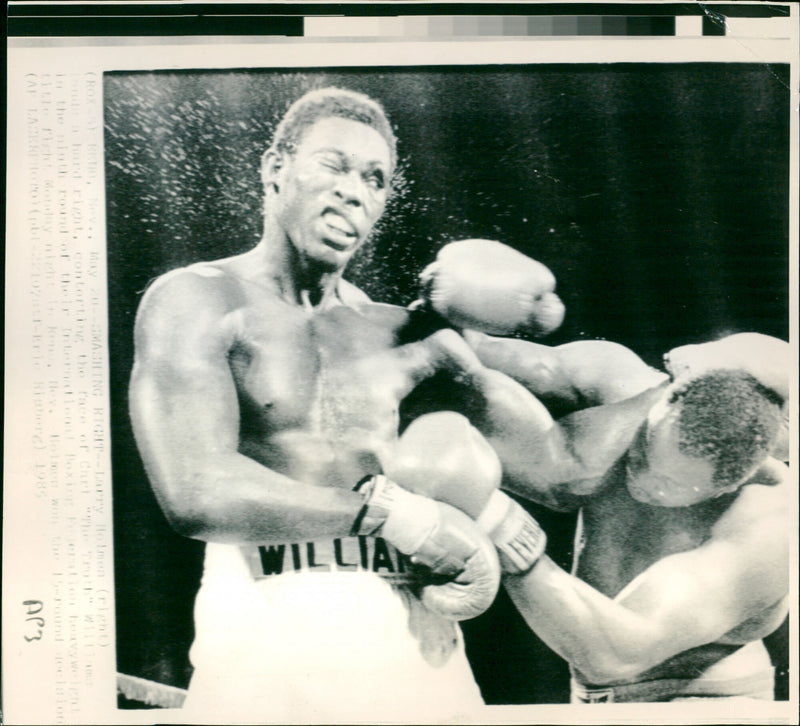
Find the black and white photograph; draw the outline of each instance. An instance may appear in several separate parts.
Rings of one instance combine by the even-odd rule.
[[[11,502],[18,540],[35,541],[35,522],[42,526],[36,575],[11,587],[22,646],[4,641],[4,666],[50,662],[56,723],[610,723],[789,723],[797,698],[796,636],[797,538],[796,314],[797,66],[793,55],[760,57],[718,31],[724,12],[696,18],[704,42],[733,50],[705,54],[675,37],[642,60],[632,45],[602,38],[625,52],[599,53],[582,26],[487,53],[487,43],[332,40],[300,63],[302,44],[262,49],[252,42],[226,55],[218,45],[186,42],[143,59],[132,40],[88,72],[33,71],[19,76],[29,107],[10,137],[20,139],[27,204],[18,219],[31,250],[10,253],[32,290],[9,277],[11,300],[25,300],[11,334],[29,336],[10,362],[29,410],[20,439],[33,453],[10,473],[30,476],[30,501]],[[628,34],[664,34],[664,22],[628,18]]]
[[[321,716],[336,694],[399,714],[396,689],[413,693],[412,714],[428,703],[455,717],[471,697],[497,703],[568,703],[570,665],[575,697],[643,701],[725,696],[774,697],[774,667],[762,639],[770,635],[777,664],[786,648],[788,526],[785,467],[771,458],[788,390],[787,132],[788,74],[759,65],[605,66],[277,72],[109,74],[104,80],[111,326],[120,333],[111,344],[118,622],[120,671],[163,679],[230,713],[289,715],[302,706]],[[464,506],[477,522],[489,500],[499,512],[483,535],[496,536],[505,593],[493,608],[497,572],[428,585],[439,565],[424,558],[452,544],[474,558],[485,538],[447,517]],[[581,545],[574,547],[575,512],[582,512]],[[163,526],[158,507],[174,530],[196,542],[181,541]],[[500,485],[522,501],[493,493]]]

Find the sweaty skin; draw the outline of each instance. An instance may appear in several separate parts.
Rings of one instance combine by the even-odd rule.
[[[446,340],[467,346],[454,331],[441,330],[425,339],[414,329],[413,314],[396,307],[376,304],[342,277],[346,264],[366,241],[385,208],[393,167],[389,143],[369,125],[340,117],[324,117],[307,128],[290,153],[270,148],[263,156],[261,170],[265,193],[263,238],[251,251],[227,259],[195,265],[165,274],[150,287],[139,306],[135,330],[135,358],[129,394],[133,431],[153,488],[168,520],[179,533],[210,542],[259,543],[348,535],[363,501],[352,489],[364,476],[380,474],[397,437],[399,403],[420,381],[444,367],[458,373]]]
[[[402,308],[374,303],[347,283],[340,283],[340,294],[323,307],[312,308],[286,303],[278,289],[250,279],[255,254],[249,254],[183,269],[157,282],[142,303],[137,326],[137,357],[131,384],[132,413],[139,447],[162,505],[180,532],[209,541],[258,542],[347,534],[363,501],[351,490],[362,477],[381,472],[397,439],[399,403],[419,382],[454,363],[443,342],[458,336],[445,329],[423,339],[405,344],[413,314]]]
[[[364,509],[365,495],[352,490],[365,478],[383,473],[397,443],[400,404],[419,382],[443,370],[459,377],[457,344],[470,351],[457,333],[419,319],[422,313],[374,303],[342,277],[354,253],[365,244],[385,207],[395,166],[394,137],[380,107],[366,97],[341,89],[318,89],[297,100],[277,128],[273,144],[263,155],[264,221],[262,240],[245,254],[174,270],[155,281],[140,302],[135,329],[135,359],[128,393],[133,430],[151,485],[170,524],[177,532],[206,542],[203,578],[195,602],[195,638],[189,655],[194,669],[185,706],[201,716],[215,709],[244,716],[318,720],[324,713],[371,715],[396,707],[435,714],[483,704],[454,621],[474,609],[488,606],[500,576],[492,546],[465,514],[382,482],[385,505]],[[428,565],[431,574],[407,567],[400,551]],[[416,698],[397,705],[395,694],[412,691]],[[381,491],[373,480],[364,491]]]
[[[580,509],[572,575],[544,555],[526,576],[506,576],[503,583],[533,631],[571,664],[576,679],[587,685],[611,685],[657,678],[729,678],[752,674],[771,665],[761,638],[778,628],[788,612],[789,479],[787,466],[769,457],[740,489],[686,506],[660,506],[649,502],[635,484],[648,416],[669,393],[667,376],[649,368],[625,347],[599,342],[555,347],[469,334],[470,343],[483,363],[510,374],[515,381],[479,374],[487,404],[479,426],[500,455],[505,471],[504,488],[557,510]],[[570,407],[591,406],[554,421],[531,392]]]

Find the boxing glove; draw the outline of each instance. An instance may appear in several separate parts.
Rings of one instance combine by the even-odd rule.
[[[410,424],[399,439],[391,461],[384,468],[392,479],[413,492],[452,505],[472,517],[497,549],[502,571],[509,574],[518,574],[528,571],[543,553],[546,547],[546,535],[525,509],[499,489],[502,473],[501,464],[493,448],[463,415],[452,412],[439,412],[419,417]]]
[[[444,582],[432,582],[421,587],[420,600],[431,610],[451,620],[462,620],[477,617],[491,605],[499,588],[500,568],[494,547],[468,516],[454,507],[408,491],[381,474],[362,481],[356,489],[364,495],[364,504],[354,524],[351,534],[380,536],[401,552],[410,556],[413,563],[427,567]]]
[[[783,399],[781,427],[771,450],[771,456],[782,461],[788,461],[790,446],[790,425],[789,392],[791,358],[789,344],[781,339],[757,333],[738,333],[717,340],[699,344],[689,344],[672,349],[663,356],[665,368],[674,379],[695,377],[715,369],[738,369],[750,374],[763,385],[776,393]]]
[[[447,244],[439,252],[436,259],[423,270],[419,278],[422,298],[426,306],[430,307],[455,327],[473,329],[490,334],[505,336],[518,334],[538,337],[552,332],[562,324],[565,311],[563,303],[555,293],[555,278],[546,266],[497,241],[477,239],[468,239]]]
[[[762,385],[775,391],[784,401],[789,398],[789,387],[791,364],[790,344],[777,338],[757,333],[738,333],[717,340],[695,345],[686,345],[675,348],[663,355],[664,366],[674,379],[687,376],[694,377],[714,369],[737,369],[745,371],[757,379]]]

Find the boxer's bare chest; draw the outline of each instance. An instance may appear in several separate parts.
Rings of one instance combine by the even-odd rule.
[[[625,485],[624,463],[620,462],[608,475],[607,486],[582,510],[578,546],[577,574],[606,595],[613,597],[638,575],[654,563],[669,555],[694,549],[707,540],[714,524],[725,510],[724,503],[716,500],[692,507],[676,508],[659,507],[641,503],[631,497]]]
[[[323,310],[306,309],[275,299],[253,299],[235,312],[228,359],[239,397],[245,434],[266,436],[289,429],[331,434],[354,428],[373,428],[378,421],[393,423],[401,394],[407,381],[402,353],[397,349],[397,334],[408,316],[403,309],[392,306],[366,304],[356,309],[338,304]]]

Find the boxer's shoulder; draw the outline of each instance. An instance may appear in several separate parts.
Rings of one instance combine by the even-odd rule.
[[[449,325],[441,317],[429,311],[420,309],[412,309],[392,304],[375,302],[367,299],[350,305],[371,323],[385,330],[394,332],[397,344],[403,344],[420,340]]]
[[[775,572],[786,572],[778,563],[784,563],[788,568],[788,535],[791,525],[791,485],[788,467],[781,462],[774,462],[775,466],[769,460],[751,478],[732,495],[720,497],[717,501],[723,510],[711,529],[711,540],[728,543],[735,548],[741,558],[755,557],[762,562],[770,561],[776,564]]]
[[[153,280],[144,292],[137,311],[136,327],[138,340],[142,342],[142,335],[152,338],[161,332],[165,336],[173,338],[178,330],[187,335],[189,330],[217,328],[222,321],[242,305],[244,298],[240,280],[228,270],[213,263],[199,263],[170,271]]]
[[[241,281],[232,272],[221,266],[213,263],[198,263],[172,270],[158,277],[149,284],[143,297],[142,304],[146,303],[163,305],[168,304],[179,306],[187,303],[193,305],[204,303],[210,306],[235,298],[241,287]]]

